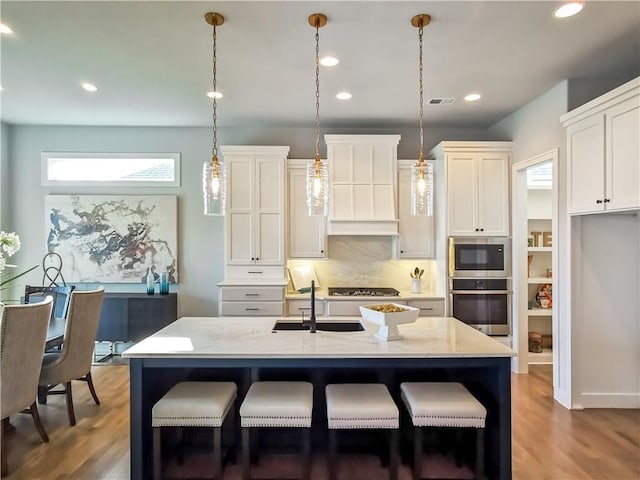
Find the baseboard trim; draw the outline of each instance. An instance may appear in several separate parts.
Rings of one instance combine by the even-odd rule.
[[[582,393],[578,402],[582,408],[610,408],[633,409],[640,409],[640,393]]]

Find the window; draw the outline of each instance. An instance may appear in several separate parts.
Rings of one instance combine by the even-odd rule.
[[[41,156],[42,162],[42,186],[70,186],[74,185],[111,186],[167,186],[174,187],[180,185],[180,153],[63,153],[43,152]]]

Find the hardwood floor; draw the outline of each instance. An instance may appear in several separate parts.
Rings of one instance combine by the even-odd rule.
[[[513,479],[550,480],[637,480],[640,476],[640,411],[605,409],[570,411],[553,402],[551,388],[551,368],[546,366],[535,366],[529,375],[513,375]],[[17,429],[5,437],[10,472],[9,479],[22,480],[88,480],[111,479],[129,479],[129,415],[128,366],[95,366],[92,370],[95,386],[103,405],[95,406],[85,383],[73,382],[77,422],[75,427],[69,426],[63,397],[50,397],[47,405],[39,405],[40,415],[51,441],[47,444],[42,443],[29,415],[11,416],[11,422]],[[374,480],[387,478],[376,459],[355,457],[343,462],[342,480]],[[265,459],[255,473],[260,476],[295,478],[298,472],[295,455],[288,461]],[[315,458],[313,480],[327,479],[323,458]],[[225,469],[225,480],[240,480],[240,470],[236,465]],[[410,470],[403,464],[399,480],[410,480]],[[203,462],[205,472],[208,462],[196,458],[196,463]]]

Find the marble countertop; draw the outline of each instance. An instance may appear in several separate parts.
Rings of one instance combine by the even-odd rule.
[[[471,357],[515,357],[513,350],[454,318],[448,317],[421,317],[415,323],[398,326],[403,339],[387,341],[375,337],[378,326],[367,322],[358,317],[322,317],[317,321],[348,321],[361,320],[367,330],[358,332],[328,332],[322,331],[312,334],[307,331],[272,331],[272,326],[278,318],[270,317],[183,317],[125,351],[122,357],[137,358],[442,358]]]

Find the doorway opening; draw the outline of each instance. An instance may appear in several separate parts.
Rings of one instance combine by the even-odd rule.
[[[558,207],[557,170],[558,151],[556,149],[518,163],[513,166],[513,223],[513,315],[513,348],[519,354],[513,359],[512,370],[517,373],[529,373],[529,365],[553,365],[553,374],[555,379],[557,368],[555,343],[557,328],[557,306],[554,302],[553,295],[554,272],[558,263],[554,241],[557,237],[557,211]]]

